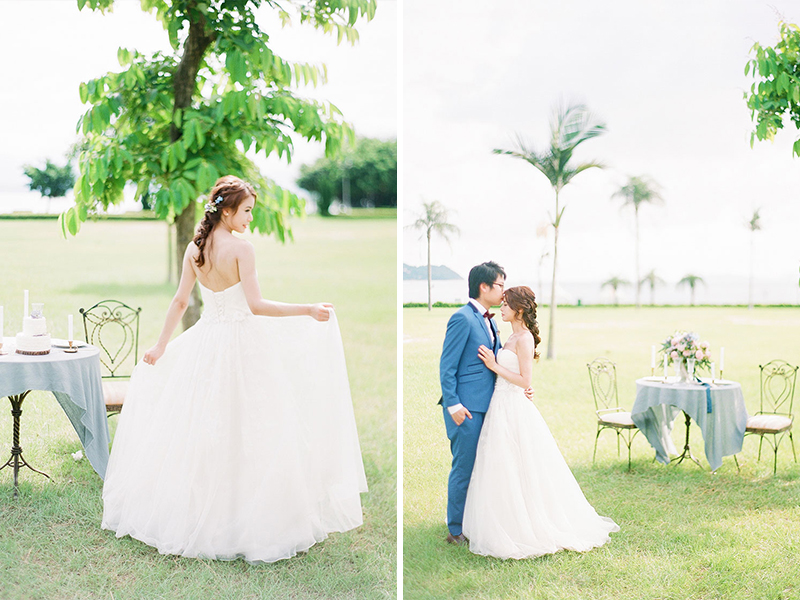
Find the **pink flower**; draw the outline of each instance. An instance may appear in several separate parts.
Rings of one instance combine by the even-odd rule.
[[[684,355],[682,356],[689,357],[693,355],[692,351],[688,350],[684,350],[682,354]]]
[[[709,347],[709,343],[706,341],[705,341],[700,344],[700,345],[702,348],[707,349]]]
[[[680,352],[682,352],[686,349],[686,345],[683,343],[682,343],[677,346],[677,350]]]
[[[696,354],[695,355],[697,360],[702,360],[705,356],[705,355],[702,350],[697,350]]]
[[[672,359],[678,359],[679,357],[679,355],[677,351],[672,351],[670,355]]]
[[[672,338],[671,343],[672,347],[677,346],[680,341],[680,338],[676,336]]]

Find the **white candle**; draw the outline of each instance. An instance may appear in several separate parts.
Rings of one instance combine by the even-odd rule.
[[[24,309],[23,318],[29,316],[29,292],[28,290],[24,290]]]
[[[668,357],[665,353],[663,361],[664,378],[667,379],[668,375]]]
[[[725,351],[724,347],[721,347],[720,352],[720,372],[724,371],[724,361]]]
[[[68,315],[68,341],[73,341],[73,315],[69,314],[71,315]]]
[[[651,369],[655,369],[656,363],[656,349],[655,345],[651,345]]]
[[[712,362],[710,367],[711,371],[711,377],[712,381],[715,380],[715,364],[716,363]]]

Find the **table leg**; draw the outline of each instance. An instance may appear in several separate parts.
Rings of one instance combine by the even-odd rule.
[[[687,458],[691,460],[702,468],[702,466],[698,459],[692,455],[689,444],[689,436],[690,432],[691,418],[689,414],[684,412],[685,416],[686,432],[685,443],[683,453],[673,460],[670,464],[678,464]]]
[[[6,463],[0,466],[0,470],[6,467],[13,467],[13,487],[14,485],[13,497],[18,499],[18,474],[20,467],[26,467],[35,472],[41,474],[50,479],[50,476],[45,473],[34,468],[28,464],[22,455],[23,450],[20,444],[20,419],[22,412],[22,403],[26,397],[30,392],[30,390],[21,394],[8,396],[12,407],[11,413],[13,418],[13,439],[12,443],[11,456]]]

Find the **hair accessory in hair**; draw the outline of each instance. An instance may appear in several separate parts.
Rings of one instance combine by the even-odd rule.
[[[217,211],[217,205],[224,201],[222,195],[218,195],[214,200],[212,204],[211,200],[204,205],[204,211],[209,213],[213,213]]]

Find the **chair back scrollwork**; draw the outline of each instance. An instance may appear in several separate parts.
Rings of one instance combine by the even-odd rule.
[[[598,358],[587,365],[589,373],[596,409],[598,411],[619,407],[617,387],[616,369],[615,364],[611,360],[604,358]]]
[[[761,405],[760,414],[779,414],[791,416],[798,366],[794,366],[782,360],[774,360],[766,364],[759,366],[761,379]]]
[[[129,377],[138,359],[138,349],[139,319],[141,308],[134,309],[124,303],[114,300],[104,300],[88,309],[79,309],[83,319],[85,338],[86,342],[100,348],[100,361],[112,378]]]

